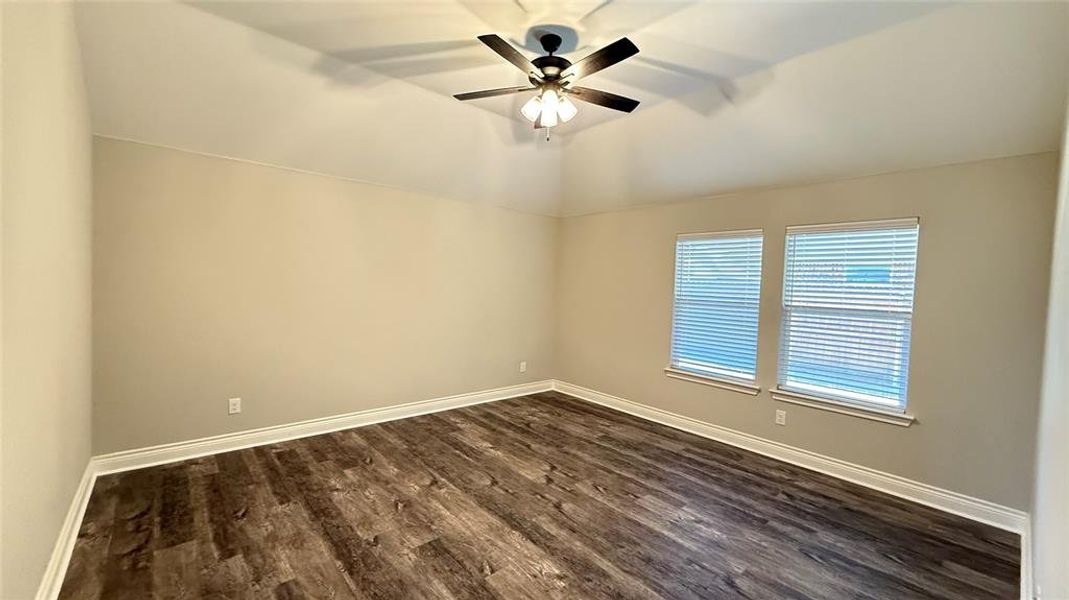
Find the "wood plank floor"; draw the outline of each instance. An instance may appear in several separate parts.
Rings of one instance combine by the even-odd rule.
[[[62,589],[61,598],[367,598],[812,598],[947,598],[975,600],[1018,597],[1019,545],[1018,536],[552,392],[103,477],[97,480]]]

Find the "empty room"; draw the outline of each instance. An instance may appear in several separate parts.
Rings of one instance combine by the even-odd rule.
[[[0,600],[440,599],[1069,600],[1069,2],[494,0],[0,0]]]

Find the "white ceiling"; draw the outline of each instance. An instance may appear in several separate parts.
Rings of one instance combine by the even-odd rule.
[[[1062,3],[950,4],[886,2],[799,3],[607,1],[566,2],[449,0],[325,2],[297,0],[280,2],[96,3],[79,6],[79,24],[97,133],[430,192],[434,194],[548,214],[575,214],[739,190],[1056,149],[1064,111],[1069,59],[1069,5]],[[539,140],[517,113],[524,95],[461,103],[450,97],[456,92],[524,84],[524,75],[477,42],[474,36],[492,31],[534,49],[529,30],[545,23],[565,24],[579,31],[578,49],[566,55],[574,60],[625,34],[642,49],[638,56],[583,81],[587,85],[637,98],[643,103],[631,116],[584,104],[574,121],[555,129],[552,141]]]

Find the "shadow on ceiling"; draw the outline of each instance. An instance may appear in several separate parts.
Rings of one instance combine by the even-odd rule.
[[[191,2],[194,6],[229,20],[240,22],[322,54],[310,68],[333,85],[370,89],[388,80],[402,80],[444,97],[467,90],[471,76],[459,82],[446,75],[497,65],[507,74],[508,65],[474,38],[478,33],[498,32],[536,56],[531,27],[544,22],[572,25],[578,33],[573,61],[626,34],[643,50],[632,59],[599,74],[591,86],[634,96],[643,102],[638,111],[649,110],[661,102],[675,101],[706,119],[754,97],[771,84],[776,64],[906,22],[944,7],[946,3],[915,2],[743,3],[665,2],[610,0],[580,4],[555,2],[458,0],[435,5],[434,35],[457,34],[455,39],[343,47],[322,40],[381,38],[395,32],[400,39],[415,39],[428,30],[428,23],[412,15],[422,10],[419,3],[396,2],[389,13],[382,13],[382,5],[349,4],[347,18],[333,17],[337,5],[327,2],[300,2],[300,19],[294,18],[295,3],[264,1],[242,2]],[[540,137],[518,113],[526,95],[474,104],[509,119],[511,125],[502,141],[522,145]],[[586,104],[578,118],[555,129],[554,136],[566,136],[624,115]],[[527,79],[517,70],[510,76],[490,76],[481,88],[523,85]],[[363,19],[360,10],[379,10]],[[750,48],[749,52],[733,51],[731,39],[736,47]]]

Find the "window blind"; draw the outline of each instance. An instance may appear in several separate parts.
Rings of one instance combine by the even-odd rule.
[[[760,230],[712,234],[684,235],[677,238],[674,307],[670,367],[700,375],[752,383],[755,379],[763,235]]]
[[[905,411],[918,237],[918,222],[915,218],[892,221],[824,226],[791,227],[787,229],[781,338],[777,381],[781,389],[886,409]]]

